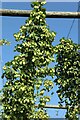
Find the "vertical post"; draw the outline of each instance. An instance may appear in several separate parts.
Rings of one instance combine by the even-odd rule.
[[[80,114],[78,115],[79,119],[80,120]]]

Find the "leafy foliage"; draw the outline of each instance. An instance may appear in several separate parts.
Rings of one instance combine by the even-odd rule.
[[[54,53],[53,50],[52,42],[54,41],[55,33],[50,31],[48,26],[47,25],[45,20],[46,14],[45,10],[42,6],[45,4],[45,0],[44,2],[33,2],[31,5],[34,9],[31,11],[30,16],[26,21],[25,25],[21,26],[19,32],[14,34],[15,39],[18,43],[20,40],[20,43],[15,46],[15,51],[19,52],[19,55],[14,56],[14,59],[11,61],[6,63],[4,67],[3,66],[4,72],[2,78],[6,77],[6,84],[4,85],[3,92],[2,101],[3,109],[4,111],[2,115],[3,119],[10,120],[14,119],[15,120],[23,120],[35,118],[39,118],[44,119],[42,118],[48,119],[49,116],[48,115],[44,109],[43,109],[46,103],[50,101],[50,96],[46,96],[46,92],[49,92],[53,87],[53,82],[45,78],[48,76],[54,77],[54,69],[47,66],[54,61],[53,56]],[[38,103],[38,108],[35,107],[35,104]]]
[[[2,91],[2,95],[0,99],[2,103],[3,109],[4,110],[2,114],[3,119],[6,120],[18,120],[35,119],[37,118],[42,120],[43,118],[48,119],[49,117],[47,113],[44,109],[45,104],[50,101],[50,96],[46,95],[46,92],[49,92],[53,87],[53,81],[45,78],[48,76],[54,77],[54,72],[57,77],[55,81],[59,88],[57,92],[60,99],[60,104],[65,103],[67,107],[67,111],[66,116],[69,120],[77,120],[77,114],[80,114],[80,74],[79,70],[80,66],[80,55],[79,51],[80,47],[79,45],[73,43],[72,40],[63,38],[60,40],[60,44],[59,44],[54,48],[52,44],[54,40],[55,34],[56,36],[55,32],[51,32],[45,21],[46,14],[46,10],[42,7],[46,2],[45,1],[41,2],[38,2],[39,0],[36,2],[34,2],[30,5],[34,8],[33,9],[30,14],[30,17],[26,20],[25,25],[21,26],[19,32],[15,33],[14,36],[16,41],[20,43],[15,46],[14,52],[15,51],[19,52],[19,54],[13,57],[15,58],[11,61],[6,63],[4,67],[3,66],[4,72],[2,78],[6,77],[6,83]],[[57,56],[55,70],[54,69],[49,67],[49,63],[54,62],[54,52]],[[5,40],[0,40],[0,45],[8,44],[10,43]],[[38,107],[36,108],[35,104],[38,104]]]
[[[55,51],[55,52],[57,55],[57,60],[56,58],[57,65],[55,67],[55,73],[57,77],[56,81],[55,79],[56,84],[60,87],[59,88],[57,92],[60,99],[60,103],[61,103],[65,102],[67,107],[68,112],[66,113],[66,117],[70,120],[77,120],[77,114],[80,114],[80,70],[79,72],[80,64],[80,52],[79,54],[80,46],[78,45],[73,43],[72,40],[63,38],[60,40],[60,44],[56,46]]]
[[[3,39],[1,40],[0,41],[0,46],[5,45],[3,44],[10,45],[10,42],[6,41],[8,40]]]

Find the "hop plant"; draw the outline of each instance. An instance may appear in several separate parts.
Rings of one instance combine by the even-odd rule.
[[[6,77],[6,82],[3,89],[3,94],[2,101],[3,109],[4,111],[2,115],[3,119],[12,120],[12,119],[17,120],[23,120],[35,118],[48,119],[49,116],[48,115],[44,109],[44,107],[50,100],[49,96],[46,96],[45,93],[50,91],[53,87],[53,82],[50,80],[44,78],[48,76],[54,77],[54,68],[50,68],[49,65],[50,63],[54,61],[53,57],[54,53],[53,48],[54,50],[52,43],[56,34],[52,30],[52,33],[46,23],[45,16],[46,18],[46,12],[45,8],[41,7],[45,4],[45,0],[43,3],[43,1],[41,2],[32,2],[31,6],[33,9],[30,14],[30,17],[26,20],[25,24],[21,26],[19,32],[15,33],[14,36],[16,41],[21,43],[16,45],[14,51],[16,51],[20,53],[17,55],[13,57],[15,58],[11,61],[7,62],[3,68],[4,70],[4,74],[3,72],[2,78]],[[36,109],[35,104],[38,103],[38,107]],[[47,82],[47,86],[46,84]]]
[[[60,103],[64,103],[64,101],[66,105],[68,112],[67,110],[66,117],[70,120],[77,120],[78,118],[77,119],[77,114],[80,114],[80,73],[79,69],[80,65],[80,55],[79,51],[80,49],[80,45],[73,43],[74,42],[70,39],[67,39],[63,38],[60,40],[60,44],[58,44],[55,48],[55,52],[57,56],[56,62],[57,62],[56,66],[55,67],[55,75],[57,76],[57,80],[56,78],[55,82],[59,87],[58,91],[57,92],[60,99]]]

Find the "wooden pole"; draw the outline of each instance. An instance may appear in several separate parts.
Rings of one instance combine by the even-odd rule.
[[[57,109],[68,109],[64,106],[52,105],[45,105],[44,108],[48,108]],[[34,105],[37,107],[38,107],[38,105]]]
[[[46,18],[80,18],[80,12],[60,12],[54,11],[56,12],[51,11],[47,11],[46,14]],[[29,17],[30,15],[31,10],[19,10],[5,9],[0,9],[0,16],[6,16],[19,17]]]

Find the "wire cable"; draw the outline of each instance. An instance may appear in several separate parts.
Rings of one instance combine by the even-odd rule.
[[[71,26],[68,33],[67,38],[68,39],[72,29],[76,18],[74,18],[72,22]],[[79,11],[80,7],[79,5],[78,8],[77,13]]]
[[[75,17],[72,22],[71,26],[68,33],[67,38],[68,39],[72,29],[75,21]]]

